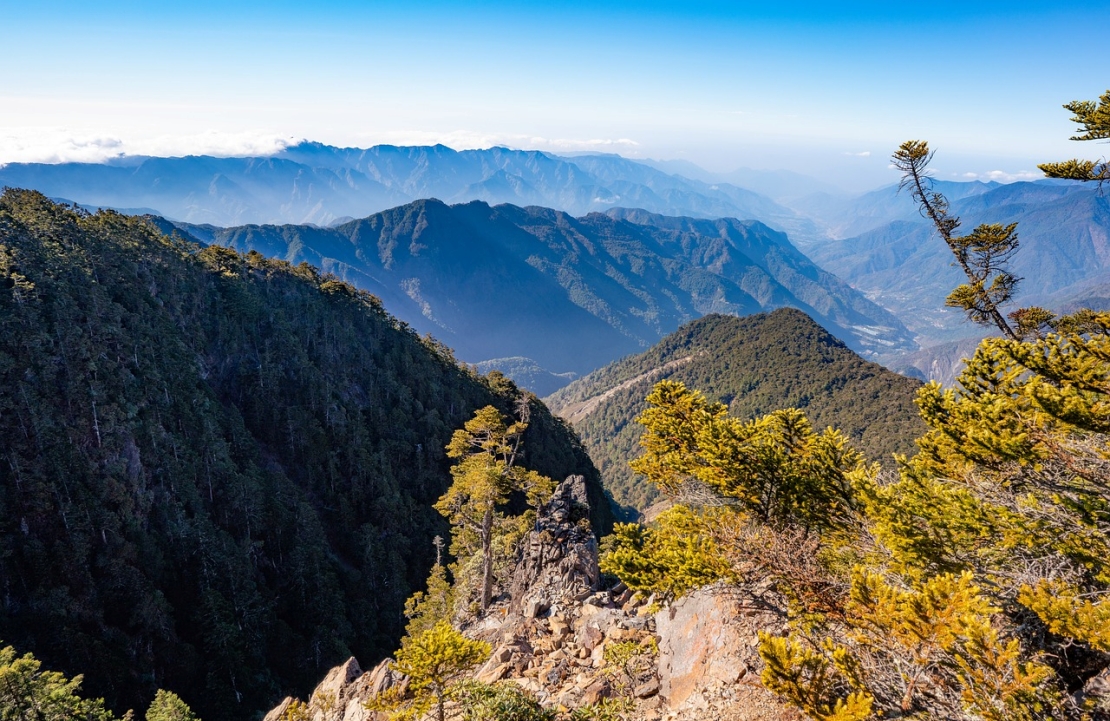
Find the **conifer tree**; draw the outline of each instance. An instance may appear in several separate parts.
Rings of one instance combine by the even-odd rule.
[[[447,447],[447,455],[457,460],[451,471],[453,483],[435,505],[436,509],[454,525],[452,551],[457,557],[476,555],[480,558],[479,611],[484,614],[490,604],[494,579],[494,542],[503,518],[499,510],[509,499],[511,493],[520,491],[534,508],[549,497],[554,485],[550,479],[518,465],[523,435],[527,427],[527,401],[521,404],[521,418],[509,424],[495,407],[487,406],[476,411],[474,417],[456,431]]]
[[[165,690],[159,689],[146,713],[145,721],[200,721],[190,708],[180,697],[173,693]]]
[[[433,626],[403,639],[393,667],[399,673],[409,677],[409,682],[405,691],[412,698],[405,698],[396,687],[370,703],[370,709],[387,711],[398,721],[419,719],[434,709],[438,721],[445,720],[445,703],[459,677],[485,659],[492,652],[489,644],[467,638],[445,621],[440,621]]]
[[[406,634],[412,636],[432,627],[441,621],[452,621],[455,597],[454,589],[447,576],[447,570],[442,563],[442,550],[443,542],[441,537],[436,536],[434,540],[437,552],[436,561],[428,577],[425,591],[417,591],[405,602],[405,615],[409,622],[406,627]]]
[[[1072,121],[1080,125],[1077,135],[1072,136],[1071,140],[1079,141],[1102,140],[1110,140],[1110,90],[1108,90],[1096,101],[1073,101],[1062,106],[1073,113]],[[1038,166],[1047,177],[1104,183],[1110,179],[1110,165],[1104,158],[1100,161],[1080,160],[1076,159],[1060,162],[1042,164]]]
[[[920,205],[922,212],[934,225],[968,279],[968,283],[959,286],[951,292],[945,302],[947,306],[963,309],[971,321],[985,325],[994,324],[1006,337],[1017,340],[1018,336],[1002,314],[1001,307],[1011,300],[1020,280],[1005,267],[1018,247],[1016,224],[980,224],[967,236],[956,235],[961,219],[949,213],[949,203],[943,195],[933,189],[927,168],[934,154],[925,141],[911,140],[903,143],[892,157],[893,165],[903,173],[900,189],[910,188],[913,199]]]
[[[18,655],[13,646],[0,647],[0,720],[5,721],[117,721],[116,717],[106,709],[102,699],[87,699],[78,695],[83,678],[79,675],[68,680],[62,673],[43,670],[39,661],[31,654]],[[131,719],[130,711],[124,721]]]

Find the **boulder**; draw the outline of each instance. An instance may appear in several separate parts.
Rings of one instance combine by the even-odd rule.
[[[779,632],[784,619],[744,592],[722,586],[713,586],[694,592],[654,615],[659,651],[659,693],[671,710],[704,708],[710,699],[731,698],[735,719],[796,719],[798,714],[783,704],[761,685],[757,674],[748,673],[749,669],[761,668],[762,662],[758,655],[758,631]]]

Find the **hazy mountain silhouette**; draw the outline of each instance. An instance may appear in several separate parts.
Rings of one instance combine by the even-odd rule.
[[[964,234],[980,223],[1018,223],[1020,247],[1010,266],[1023,279],[1015,303],[1061,309],[1090,297],[1097,303],[1100,283],[1105,285],[1110,267],[1110,199],[1092,186],[1048,182],[1001,184],[937,183],[952,202],[952,212],[962,217]],[[844,229],[865,229],[852,237],[805,245],[804,250],[811,258],[902,319],[923,343],[945,341],[983,333],[983,329],[968,323],[961,312],[943,307],[948,292],[967,279],[953,263],[952,254],[928,223],[919,216],[908,194],[896,196],[892,188],[866,195],[855,204],[860,213]]]
[[[270,157],[232,158],[197,156],[174,158],[127,158],[107,163],[11,164],[0,168],[0,186],[30,188],[92,206],[153,208],[166,217],[185,222],[230,226],[251,223],[286,223],[330,225],[339,218],[364,216],[416,200],[435,197],[450,203],[473,201],[552,207],[577,215],[618,207],[641,207],[653,212],[673,215],[755,218],[796,235],[815,232],[812,223],[766,197],[727,183],[709,182],[677,176],[642,163],[610,155],[557,156],[548,153],[497,148],[457,151],[442,145],[407,147],[384,145],[367,148],[341,148],[303,141]]]

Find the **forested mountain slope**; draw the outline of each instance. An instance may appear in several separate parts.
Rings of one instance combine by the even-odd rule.
[[[924,429],[912,399],[921,383],[864,360],[803,313],[793,309],[783,309],[742,318],[713,314],[687,324],[644,353],[625,358],[570,384],[545,400],[554,412],[571,421],[601,471],[603,482],[618,503],[642,511],[656,496],[656,489],[636,479],[627,462],[638,454],[640,427],[634,420],[646,407],[644,399],[655,383],[665,378],[679,381],[727,404],[733,415],[751,419],[781,408],[801,408],[818,431],[832,425],[846,434],[857,449],[874,461],[889,462],[892,453],[913,453],[913,441]]]
[[[174,689],[207,721],[249,718],[287,692],[306,692],[324,671],[353,653],[375,659],[394,649],[401,632],[403,600],[425,578],[433,556],[431,538],[446,527],[431,505],[449,483],[444,445],[475,409],[492,403],[510,412],[519,392],[501,377],[481,378],[460,367],[443,347],[421,338],[385,312],[377,299],[308,267],[169,239],[144,220],[107,212],[91,216],[52,203],[36,193],[8,189],[0,199],[0,637],[67,674],[85,673],[85,692],[105,696],[116,709],[145,708],[156,687]],[[609,522],[596,471],[570,429],[534,400],[523,463],[551,477],[585,474],[601,529]]]
[[[786,306],[799,307],[859,349],[887,350],[912,344],[902,324],[797,251],[785,236],[756,221],[672,219],[640,211],[615,210],[576,218],[557,210],[477,202],[451,206],[425,199],[330,229],[307,226],[245,226],[225,229],[179,225],[202,240],[296,262],[306,260],[380,296],[388,309],[420,331],[432,333],[468,362],[525,358],[554,373],[586,373],[629,353],[647,348],[683,323],[710,312],[745,314]]]

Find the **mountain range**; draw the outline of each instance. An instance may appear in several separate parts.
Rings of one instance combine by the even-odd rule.
[[[909,195],[888,187],[865,195],[847,204],[823,210],[823,222],[839,239],[802,244],[801,249],[812,259],[900,318],[923,346],[984,335],[990,330],[969,324],[961,312],[943,307],[944,299],[950,290],[966,281],[948,249],[918,212]],[[951,201],[951,212],[962,219],[961,231],[966,233],[980,223],[1016,223],[1020,246],[1009,266],[1022,279],[1014,306],[1039,305],[1060,311],[1079,305],[1106,308],[1108,272],[1110,268],[1110,199],[1096,187],[1073,183],[1045,182],[1021,182],[1009,184],[936,182],[936,187]]]
[[[503,366],[543,391],[626,353],[641,351],[684,321],[708,311],[744,313],[786,305],[803,308],[854,348],[895,367],[951,382],[953,343],[988,333],[942,303],[949,290],[964,280],[908,195],[890,186],[854,197],[839,193],[818,179],[784,171],[741,170],[714,174],[685,161],[630,160],[617,155],[586,153],[565,156],[503,148],[457,151],[443,146],[344,148],[304,141],[266,157],[125,157],[101,164],[10,164],[0,168],[0,185],[28,187],[93,208],[114,207],[133,214],[163,215],[204,242],[259,243],[263,253],[324,266],[379,295],[406,321],[454,346],[467,361]],[[540,279],[537,296],[516,292],[509,315],[553,324],[549,332],[565,346],[573,342],[569,327],[581,328],[580,345],[597,351],[551,353],[527,339],[493,338],[508,331],[462,317],[470,307],[489,310],[491,302],[468,305],[474,288],[461,288],[461,302],[447,297],[433,266],[396,278],[360,246],[352,260],[348,240],[335,241],[354,220],[408,212],[394,210],[431,197],[458,206],[478,200],[493,206],[548,207],[584,222],[596,212],[622,219],[668,216],[698,220],[747,219],[787,234],[791,255],[805,254],[805,262],[787,261],[825,286],[858,312],[855,317],[802,290],[765,262],[762,266],[787,293],[766,283],[758,290],[751,275],[740,286],[747,298],[713,279],[705,287],[690,269],[707,270],[735,285],[736,275],[710,268],[713,259],[686,253],[678,270],[669,251],[661,255],[649,244],[632,254],[668,262],[681,288],[658,288],[611,258],[595,257],[603,274],[619,271],[635,299],[612,297],[575,263],[542,254],[496,260],[489,267],[495,276]],[[1024,279],[1016,302],[1058,309],[1110,306],[1107,276],[1110,218],[1106,197],[1093,188],[1054,181],[1012,183],[935,181],[935,188],[948,197],[967,230],[980,222],[1018,222],[1022,246],[1012,265]],[[609,243],[627,247],[645,240],[627,233]],[[500,239],[491,246],[478,243],[476,253],[501,252]],[[704,236],[721,234],[702,225],[696,232]],[[486,285],[489,291],[513,284],[507,281]],[[844,285],[859,293],[845,301]],[[585,257],[570,246],[560,253]],[[476,237],[464,225],[459,236]],[[646,302],[658,290],[666,295]],[[875,306],[859,302],[860,293]]]
[[[510,373],[526,358],[552,374],[584,374],[627,354],[642,351],[685,322],[708,313],[748,314],[785,306],[803,309],[855,348],[873,353],[913,347],[909,334],[894,317],[806,258],[780,233],[759,222],[666,217],[637,210],[613,209],[576,218],[564,212],[536,207],[491,206],[479,201],[451,206],[435,200],[422,200],[329,229],[303,225],[219,228],[161,221],[165,230],[177,230],[205,242],[294,262],[306,261],[380,297],[388,309],[420,332],[430,333],[470,363],[508,359],[498,367]]]
[[[366,148],[341,148],[305,141],[267,157],[227,158],[192,156],[175,158],[127,157],[105,163],[13,164],[0,167],[0,186],[32,188],[51,196],[99,207],[154,209],[154,214],[185,222],[222,226],[275,223],[331,225],[422,199],[435,198],[451,204],[479,200],[494,204],[539,205],[578,215],[620,207],[635,207],[662,214],[704,218],[733,217],[760,220],[796,236],[818,232],[804,217],[765,196],[726,182],[691,179],[615,155],[585,155],[562,157],[542,152],[497,148],[457,151],[442,145],[407,147],[383,145]]]

